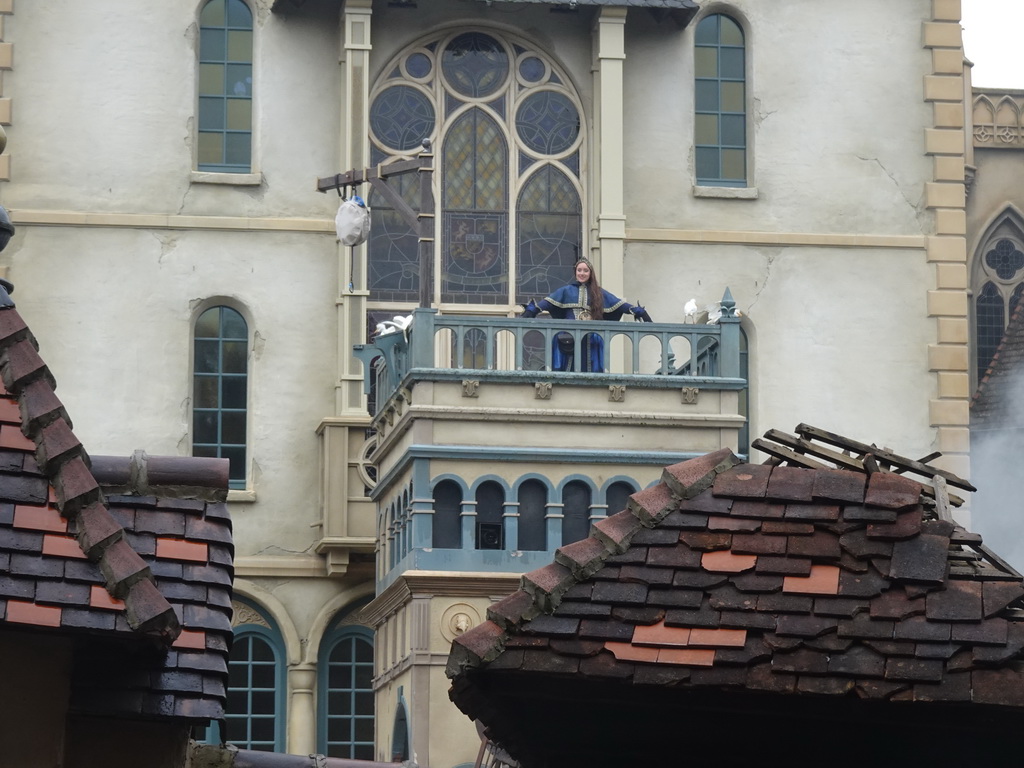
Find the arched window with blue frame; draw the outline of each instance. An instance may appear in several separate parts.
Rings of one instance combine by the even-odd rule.
[[[194,456],[227,458],[229,462],[229,488],[245,489],[247,480],[247,417],[249,333],[247,323],[239,311],[227,306],[213,306],[202,312],[195,321],[194,332],[193,377],[193,425],[192,440]]]
[[[208,728],[193,730],[196,741],[215,743],[227,742],[243,749],[277,752],[285,750],[286,716],[286,657],[283,637],[275,622],[254,603],[236,597],[234,602],[236,618],[241,614],[243,623],[234,625],[232,649],[229,654],[227,696],[223,725],[226,732],[221,733],[221,724],[213,721]]]
[[[745,39],[743,30],[736,20],[726,14],[710,14],[698,23],[695,34],[695,151],[696,181],[697,185],[741,187],[747,186],[748,151],[746,105],[747,96]]]
[[[248,173],[252,171],[253,17],[251,9],[243,0],[210,0],[200,11],[199,71],[197,168],[201,171],[229,173]]]
[[[344,623],[344,617],[327,629],[321,647],[318,668],[318,751],[329,757],[365,760],[374,760],[375,712],[373,683],[374,665],[373,633],[368,627]]]

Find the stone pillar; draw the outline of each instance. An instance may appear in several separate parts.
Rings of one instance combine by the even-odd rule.
[[[930,401],[931,424],[936,433],[936,448],[945,455],[934,463],[962,477],[970,477],[970,448],[969,405],[970,401],[968,263],[966,229],[965,152],[970,140],[964,131],[965,111],[971,107],[965,100],[965,84],[959,0],[934,0],[931,20],[924,23],[923,45],[931,54],[932,66],[923,83],[924,100],[932,107],[933,124],[924,131],[925,152],[933,158],[933,180],[925,185],[925,204],[934,213],[935,233],[927,239],[927,261],[934,266],[935,281],[928,289],[928,313],[936,323],[936,343],[930,345],[928,351],[929,366],[936,378],[936,397]]]
[[[369,60],[371,48],[371,0],[346,0],[341,17],[342,55],[341,67],[342,91],[342,113],[339,120],[340,134],[339,160],[342,169],[363,168],[369,164]],[[352,345],[364,342],[366,333],[365,320],[367,293],[366,244],[353,248],[339,244],[338,352],[339,358],[339,379],[337,383],[336,406],[338,415],[365,415],[362,388],[362,364],[352,356]]]
[[[316,753],[316,715],[315,690],[316,672],[315,664],[302,663],[288,667],[288,687],[291,692],[288,711],[287,751],[292,754],[309,754]]]
[[[602,6],[596,20],[593,35],[595,78],[595,172],[591,176],[598,181],[592,195],[598,206],[597,238],[599,249],[599,273],[602,286],[621,297],[624,287],[624,245],[625,241],[624,184],[623,73],[625,56],[624,35],[627,9],[620,7]]]

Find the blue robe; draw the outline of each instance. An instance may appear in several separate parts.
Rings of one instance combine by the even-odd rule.
[[[590,320],[588,287],[575,281],[560,288],[536,304],[541,311],[547,311],[555,319]],[[588,334],[583,338],[582,363],[583,370],[589,372],[604,372],[603,341],[598,334]],[[558,371],[574,371],[574,354],[572,337],[566,333],[559,333],[552,350],[552,368]],[[616,321],[633,308],[631,304],[602,289],[604,301],[603,320]]]

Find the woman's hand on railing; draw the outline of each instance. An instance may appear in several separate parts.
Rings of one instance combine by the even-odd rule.
[[[636,319],[645,322],[653,322],[653,321],[646,309],[638,304],[631,307],[629,311]]]
[[[521,316],[523,318],[533,318],[537,316],[541,310],[540,308],[532,298],[526,306]]]

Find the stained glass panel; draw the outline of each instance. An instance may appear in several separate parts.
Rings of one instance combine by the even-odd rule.
[[[448,81],[457,92],[472,98],[484,97],[497,91],[505,82],[509,69],[509,60],[504,48],[491,36],[477,32],[460,34],[446,48],[442,55],[442,69]]]
[[[1004,238],[999,240],[994,247],[986,253],[985,260],[988,267],[996,272],[997,276],[1003,280],[1011,280],[1024,265],[1024,254],[1013,241]]]
[[[524,303],[531,298],[542,298],[564,284],[581,252],[582,232],[581,204],[577,192],[565,174],[551,166],[547,166],[530,178],[521,191],[518,202],[517,263],[517,301]]]
[[[371,192],[369,200],[371,211],[371,236],[369,242],[369,265],[368,286],[371,299],[387,301],[417,301],[419,297],[419,279],[418,238],[414,230],[380,195]],[[391,178],[389,183],[414,210],[418,210],[418,179],[414,173]]]
[[[398,152],[403,152],[419,147],[423,139],[427,138],[433,133],[435,124],[435,114],[433,106],[428,96],[416,88],[404,85],[395,85],[384,90],[374,99],[371,107],[370,122],[371,129],[376,138],[384,145]]]
[[[579,114],[575,106],[566,95],[552,91],[541,91],[525,97],[517,112],[516,126],[519,137],[529,148],[540,154],[556,155],[563,152],[572,146],[579,134],[580,126]]]
[[[982,289],[976,300],[977,362],[977,374],[979,382],[984,375],[1001,340],[1005,327],[1005,319],[1003,298],[994,284],[988,281]]]

